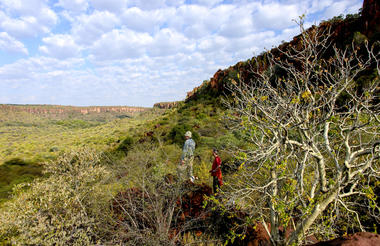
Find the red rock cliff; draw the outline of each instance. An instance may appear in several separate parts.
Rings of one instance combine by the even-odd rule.
[[[153,107],[155,108],[166,109],[170,109],[175,107],[180,103],[176,101],[174,102],[163,102],[155,103]]]

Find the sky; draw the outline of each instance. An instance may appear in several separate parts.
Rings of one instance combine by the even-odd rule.
[[[299,33],[299,28],[294,21],[301,15],[306,14],[305,24],[309,26],[336,16],[357,13],[362,6],[362,0],[178,0],[0,0],[0,104],[46,104],[84,106],[102,105],[106,106],[119,105],[151,107],[154,103],[161,102],[182,100],[186,98],[186,93],[206,80],[210,79],[218,69],[224,69],[241,61],[246,60],[291,38]]]

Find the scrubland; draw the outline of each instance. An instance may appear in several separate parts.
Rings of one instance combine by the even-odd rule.
[[[211,147],[224,148],[232,141],[237,141],[225,127],[223,121],[225,113],[219,98],[206,97],[189,103],[183,103],[174,109],[162,110],[154,109],[129,118],[112,118],[102,122],[92,119],[51,119],[22,113],[8,116],[8,120],[1,121],[1,155],[3,162],[0,167],[4,169],[1,186],[2,194],[0,237],[0,242],[21,245],[26,243],[39,244],[89,244],[104,243],[115,244],[129,242],[134,245],[143,234],[146,238],[145,245],[149,241],[156,240],[154,244],[171,244],[179,238],[168,238],[168,231],[176,219],[174,215],[167,223],[159,228],[135,228],[134,234],[129,235],[119,226],[110,206],[118,193],[135,187],[156,196],[156,188],[168,174],[176,176],[176,169],[181,153],[185,132],[191,130],[197,145],[195,154],[194,171],[198,183],[212,184],[209,172],[212,160]],[[214,245],[221,240],[210,235],[203,235],[199,237],[190,232],[178,235],[187,242],[210,241],[209,245]],[[169,206],[167,201],[175,201],[170,205],[174,206],[181,191],[172,187],[174,193],[166,194],[166,199],[158,200],[148,206]],[[221,151],[221,156],[226,164],[233,159],[231,153]],[[167,219],[167,215],[159,208],[152,216]],[[152,207],[146,213],[151,213]],[[166,235],[162,230],[166,228]]]
[[[358,32],[351,34],[352,43],[340,48],[331,43],[332,30],[324,25],[305,30],[300,19],[301,34],[290,43],[281,44],[281,50],[275,49],[216,74],[213,81],[206,81],[192,92],[190,98],[171,109],[146,111],[131,118],[114,115],[51,117],[42,117],[25,113],[2,113],[0,124],[0,244],[15,245],[246,245],[259,228],[269,235],[266,242],[276,245],[300,245],[310,243],[309,238],[324,240],[359,231],[377,232],[380,224],[379,187],[380,150],[379,77],[380,69],[378,36],[368,41],[364,35]],[[194,165],[195,184],[178,181],[176,172],[186,131],[192,131],[196,145]],[[216,196],[207,191],[212,183],[209,172],[212,161],[211,148],[220,149],[224,186]],[[350,17],[347,21],[359,21],[359,15]],[[335,23],[339,28],[343,20],[338,19]],[[198,188],[204,191],[199,197]]]

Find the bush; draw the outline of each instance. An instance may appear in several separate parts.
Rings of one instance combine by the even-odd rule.
[[[134,139],[131,137],[126,137],[120,144],[118,147],[118,150],[124,151],[125,153],[129,153],[128,152],[132,147],[134,143]]]
[[[27,162],[19,158],[15,158],[4,162],[4,165],[0,165],[0,200],[4,201],[10,198],[12,192],[12,188],[16,185],[25,182],[31,182],[34,178],[42,175],[42,166],[29,162]]]
[[[69,128],[77,129],[77,128],[81,129],[88,128],[96,126],[100,125],[98,124],[100,123],[86,121],[78,119],[75,119],[71,120],[59,120],[55,122],[55,124],[61,126]]]
[[[4,162],[4,165],[12,166],[16,165],[17,166],[23,166],[28,165],[28,163],[20,158],[15,158],[11,159],[7,161]]]
[[[201,120],[206,118],[208,116],[204,113],[200,113],[196,115],[196,119]]]
[[[0,244],[7,242],[16,245],[81,245],[98,244],[98,239],[103,237],[107,222],[106,218],[108,206],[103,189],[99,188],[102,184],[101,182],[110,174],[99,162],[100,156],[89,151],[80,152],[62,155],[57,161],[46,164],[46,170],[50,176],[42,181],[36,181],[31,184],[21,184],[16,187],[14,200],[5,204],[0,217]],[[27,191],[24,187],[30,187]]]
[[[184,142],[185,141],[185,137],[184,136],[187,131],[191,131],[192,133],[192,137],[193,139],[196,143],[199,142],[200,138],[199,134],[193,130],[191,126],[187,124],[178,124],[172,128],[169,134],[169,138],[173,141],[172,142],[177,144],[181,146]]]

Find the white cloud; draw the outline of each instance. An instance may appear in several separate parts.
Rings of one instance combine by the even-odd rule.
[[[21,60],[11,65],[0,67],[0,82],[5,90],[0,91],[0,98],[6,98],[11,103],[19,97],[24,97],[22,103],[43,103],[68,104],[72,105],[74,100],[76,105],[124,105],[151,106],[158,101],[163,101],[169,97],[172,100],[177,100],[184,99],[187,90],[196,85],[187,83],[194,79],[194,69],[190,69],[186,72],[180,71],[176,71],[172,65],[168,67],[162,72],[158,65],[165,62],[160,58],[154,59],[145,57],[134,60],[126,60],[121,63],[96,68],[93,70],[79,70],[75,68],[83,65],[81,60],[74,59],[70,59],[63,61],[52,58],[42,57],[38,59],[34,58]],[[21,68],[25,72],[21,75],[19,72]],[[150,64],[149,70],[145,64]],[[28,98],[22,95],[27,95],[31,98]],[[148,84],[147,81],[153,81]],[[172,58],[173,61],[178,59]]]
[[[212,52],[217,51],[223,49],[223,47],[225,47],[229,40],[222,36],[214,36],[212,37],[207,39],[201,40],[198,46],[199,50],[203,52]]]
[[[196,39],[203,38],[204,36],[212,34],[219,31],[223,24],[228,23],[230,17],[235,11],[235,7],[231,5],[223,5],[210,9],[204,6],[194,5],[185,5],[176,9],[174,15],[170,16],[167,21],[169,27],[173,28],[179,32],[183,32],[188,38]],[[249,14],[246,16],[249,17]]]
[[[144,10],[149,10],[163,8],[166,6],[166,1],[164,0],[130,0],[128,5],[131,6],[135,6],[140,8]],[[173,2],[171,1],[170,1],[171,3]]]
[[[198,39],[203,37],[207,35],[209,35],[209,31],[206,27],[205,25],[199,24],[194,24],[196,25],[192,25],[185,28],[184,33],[187,37],[194,39]]]
[[[335,16],[347,14],[347,11],[344,10],[350,10],[350,12],[359,7],[361,7],[361,5],[357,3],[353,2],[349,0],[344,0],[342,1],[334,1],[326,10],[326,11],[323,16],[324,16],[325,19],[329,19]]]
[[[133,7],[125,10],[121,17],[122,22],[127,28],[142,32],[153,32],[158,30],[162,24],[170,18],[175,15],[175,10],[172,8],[167,8],[159,10],[142,10],[137,7]]]
[[[154,36],[154,40],[149,50],[149,56],[167,56],[175,54],[179,52],[185,53],[193,51],[196,46],[190,42],[184,35],[171,29],[166,28],[161,30]]]
[[[0,50],[6,51],[7,52],[22,53],[26,55],[28,55],[28,51],[26,47],[25,47],[23,43],[10,36],[9,34],[5,32],[1,32],[0,35]]]
[[[196,4],[208,6],[213,6],[222,2],[224,1],[222,0],[194,0],[196,1],[192,1]]]
[[[2,29],[12,36],[19,38],[32,37],[36,37],[41,34],[48,33],[51,29],[57,22],[58,18],[55,12],[47,6],[46,1],[42,0],[20,1],[22,0],[1,0],[1,4],[0,6],[6,12],[2,12],[0,19],[0,28]]]
[[[171,17],[173,18],[168,19],[168,23],[171,28],[175,28],[178,32],[182,32],[186,27],[201,24],[206,16],[208,15],[208,11],[206,7],[199,6],[193,5],[183,5],[176,9],[175,15]]]
[[[59,59],[64,59],[78,56],[80,53],[80,47],[76,44],[74,40],[70,35],[58,34],[56,35],[55,35],[43,38],[43,41],[44,45],[39,47],[39,50],[45,54]]]
[[[0,3],[5,10],[10,14],[19,15],[23,16],[32,15],[36,16],[39,15],[39,11],[44,8],[46,7],[47,0],[30,0],[26,1],[22,0],[0,0]]]
[[[97,10],[101,11],[105,11],[116,12],[116,13],[120,12],[126,7],[128,0],[90,0],[92,6]]]
[[[275,34],[273,31],[266,31],[264,32],[256,33],[240,38],[232,40],[230,40],[228,45],[226,46],[225,50],[230,53],[238,52],[241,50],[248,50],[246,49],[253,51],[246,55],[250,56],[254,56],[252,52],[254,51],[262,50],[265,48],[270,48],[271,44],[273,44],[273,42],[277,41]]]
[[[4,65],[0,67],[0,83],[6,83],[10,82],[12,84],[26,85],[32,83],[38,83],[40,77],[46,74],[51,71],[60,70],[71,70],[77,68],[83,64],[83,59],[77,58],[62,60],[50,57],[32,57],[27,59],[21,59],[11,64]]]
[[[175,7],[180,6],[184,4],[185,0],[166,0],[166,4],[167,6],[171,6]]]
[[[280,30],[289,26],[295,25],[292,20],[296,19],[305,12],[299,8],[300,5],[293,4],[289,5],[277,3],[269,3],[262,5],[260,4],[257,9],[253,14],[252,18],[254,23],[255,29],[260,30],[271,29]]]
[[[229,5],[219,5],[221,6],[216,6],[216,7],[209,10],[209,14],[206,19],[205,17],[204,23],[208,28],[212,33],[212,31],[220,29],[220,28],[224,22],[225,23],[229,20],[229,16],[235,12],[235,6]],[[248,10],[251,7],[247,7]]]
[[[46,103],[80,105],[127,105],[150,106],[159,101],[183,100],[190,90],[212,76],[219,68],[223,69],[262,51],[264,47],[269,49],[283,40],[288,41],[299,32],[298,27],[290,20],[303,13],[307,14],[306,24],[338,14],[357,11],[361,4],[360,0],[307,0],[303,1],[291,0],[277,0],[263,1],[241,0],[226,1],[218,0],[57,0],[0,0],[0,50],[23,54],[34,53],[35,47],[39,48],[37,55],[32,55],[27,59],[15,60],[17,56],[5,57],[4,61],[15,61],[10,64],[0,65],[0,100],[10,103]]]
[[[141,33],[135,32],[129,29],[125,29],[117,30],[115,29],[108,33],[102,35],[100,39],[96,41],[91,49],[95,59],[100,60],[114,60],[132,58],[137,58],[142,56],[146,54],[146,49],[153,41],[152,37],[146,33]]]
[[[84,11],[88,8],[88,4],[87,0],[59,0],[59,2],[55,5],[58,6],[59,6],[67,10],[74,12],[80,12]]]
[[[248,8],[238,8],[240,9],[235,9],[229,18],[221,27],[220,34],[224,36],[229,38],[242,37],[252,32],[253,30],[253,23],[251,15],[251,10]]]
[[[57,23],[58,19],[58,18],[55,12],[49,8],[45,7],[47,8],[42,8],[39,10],[39,14],[37,17],[38,20],[41,25],[44,25],[49,27],[53,26]]]
[[[46,11],[46,15],[37,17],[31,16],[24,16],[17,19],[13,18],[8,18],[4,20],[1,24],[1,28],[7,32],[11,35],[19,38],[32,37],[36,37],[40,34],[44,33],[48,33],[57,20],[55,14],[47,10]]]
[[[322,11],[323,10],[331,5],[334,1],[332,0],[313,0],[311,3],[310,10],[314,12]]]
[[[119,24],[119,20],[116,15],[107,11],[96,11],[89,15],[82,15],[77,17],[75,21],[76,23],[72,29],[73,36],[74,36],[78,43],[83,44],[89,45],[93,43],[100,38],[102,34],[106,33],[112,30]]]

